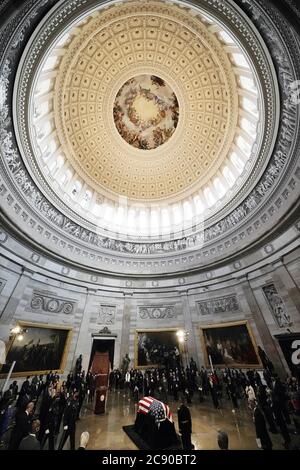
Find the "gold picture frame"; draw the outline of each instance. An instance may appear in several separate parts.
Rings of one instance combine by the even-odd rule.
[[[262,369],[263,367],[258,351],[257,344],[251,328],[247,320],[239,321],[205,325],[199,325],[200,335],[200,340],[204,356],[206,367],[211,367],[209,356],[210,354],[213,367],[226,368],[224,367],[244,369]]]
[[[18,343],[17,335],[13,335],[9,340],[6,347],[6,363],[11,364],[13,361],[17,361],[11,377],[21,377],[46,374],[53,370],[61,375],[64,371],[66,363],[73,331],[72,327],[64,325],[59,325],[44,323],[39,323],[19,321],[18,324],[22,329],[27,331],[24,335],[24,341]],[[54,344],[50,349],[53,359],[53,365],[59,366],[35,369],[26,368],[26,359],[24,359],[24,353],[29,354],[28,346],[30,346],[32,358],[31,359],[33,365],[35,360],[37,365],[43,362],[50,366],[50,358],[46,359],[47,348],[49,351],[49,344]],[[48,337],[51,341],[52,334],[52,342],[40,344],[42,336],[44,342],[47,337],[45,333],[48,329]],[[37,352],[43,353],[44,359],[37,362]],[[5,378],[7,374],[0,369],[0,378]],[[64,331],[65,335],[53,336],[60,331]],[[20,365],[20,357],[22,357],[24,366]],[[40,338],[35,341],[35,337],[40,334]],[[17,350],[22,348],[23,352]],[[17,370],[21,368],[27,370]],[[54,359],[56,359],[56,363],[54,364]]]
[[[180,353],[182,353],[182,348],[176,333],[183,328],[170,328],[148,329],[137,329],[135,332],[135,339],[134,352],[135,350],[134,359],[134,367],[137,369],[142,369],[157,368],[162,364],[155,363],[143,364],[141,360],[141,356],[139,348],[139,336],[143,334],[144,335],[148,335],[148,338],[157,342],[158,336],[162,336],[161,341],[165,341],[163,343],[161,342],[159,343],[165,345],[169,343],[170,345],[174,344],[174,347],[177,346]],[[171,342],[171,339],[175,341]],[[165,334],[165,339],[163,336]],[[169,335],[166,334],[169,333]]]

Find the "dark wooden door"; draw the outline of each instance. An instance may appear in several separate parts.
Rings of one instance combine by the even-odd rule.
[[[106,403],[108,386],[109,374],[109,351],[105,352],[95,352],[91,368],[91,372],[96,375],[96,385],[95,396],[96,394],[95,408],[94,410],[95,414],[101,414],[105,412]]]

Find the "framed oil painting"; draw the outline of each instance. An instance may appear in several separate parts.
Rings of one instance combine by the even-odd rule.
[[[19,324],[25,332],[21,341],[17,339],[16,334],[9,342],[7,348],[6,365],[2,367],[0,376],[5,373],[8,365],[16,361],[12,376],[15,377],[21,376],[45,374],[52,370],[59,373],[63,373],[67,357],[70,342],[72,334],[72,327],[35,323],[19,322]]]
[[[176,332],[179,330],[176,328],[169,329],[160,329],[136,330],[135,343],[135,368],[153,368],[161,366],[167,366],[174,367],[180,363],[180,346]]]
[[[217,367],[248,368],[262,368],[262,364],[258,354],[257,346],[251,329],[247,321],[238,321],[240,322],[225,323],[203,326],[200,327],[200,336],[205,358],[206,366],[210,368],[210,358],[213,365]]]

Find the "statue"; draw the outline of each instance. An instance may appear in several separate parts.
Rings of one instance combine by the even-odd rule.
[[[77,358],[75,368],[75,372],[76,374],[80,374],[81,373],[82,365],[82,354],[79,354],[81,355]]]
[[[130,359],[128,355],[128,354],[127,352],[124,358],[123,358],[121,366],[121,370],[123,374],[127,374],[126,373],[128,370],[129,365],[130,361]]]
[[[258,347],[258,353],[264,368],[265,369],[267,369],[272,375],[272,373],[274,369],[273,363],[271,361],[268,357],[264,350],[259,346]]]

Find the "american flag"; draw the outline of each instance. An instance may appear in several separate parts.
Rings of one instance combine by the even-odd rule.
[[[148,396],[149,397],[144,397],[139,401],[138,406],[138,413],[147,414],[151,414],[155,419],[156,423],[163,421],[167,419],[172,422],[172,414],[170,410],[169,406],[158,400],[152,397]]]

